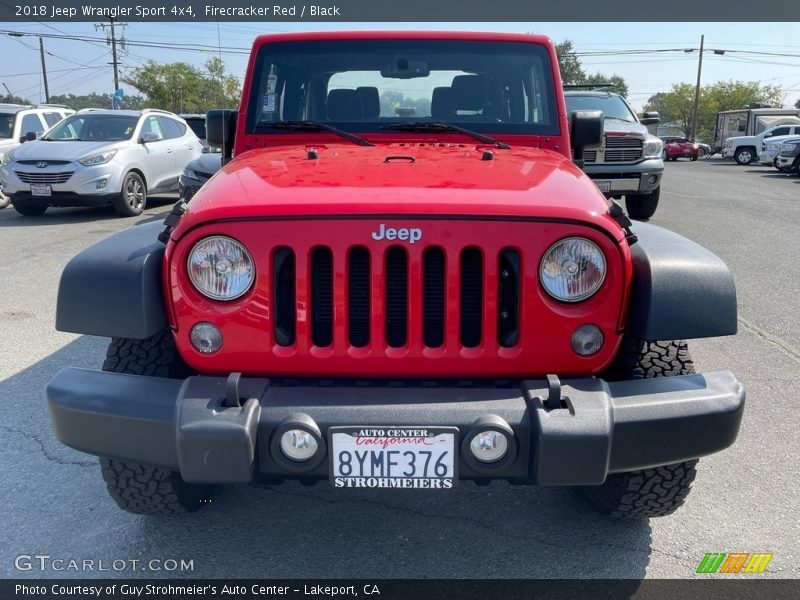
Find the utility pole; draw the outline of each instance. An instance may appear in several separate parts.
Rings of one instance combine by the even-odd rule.
[[[120,44],[123,52],[126,51],[127,45],[124,35],[124,30],[128,23],[117,23],[114,17],[109,18],[110,24],[102,23],[95,24],[95,29],[105,31],[107,27],[110,29],[110,36],[107,36],[107,45],[110,45],[112,50],[112,62],[110,63],[113,67],[114,81],[114,92],[119,88],[119,67],[120,63],[118,57],[117,45]],[[116,34],[116,27],[120,25],[123,29],[123,37],[118,41]]]
[[[44,85],[45,99],[45,103],[49,103],[49,91],[45,60],[45,54],[43,44],[43,40],[41,36],[39,38],[39,43],[41,60],[42,70]]]
[[[692,123],[692,127],[690,139],[694,141],[696,137],[697,127],[700,89],[702,65],[704,48],[704,35],[701,35],[701,39],[700,46],[698,66],[696,87],[694,101]]]
[[[114,21],[113,16],[110,19],[111,40],[112,48],[112,63],[114,71],[114,90],[119,89],[118,62],[117,58],[116,41]]]

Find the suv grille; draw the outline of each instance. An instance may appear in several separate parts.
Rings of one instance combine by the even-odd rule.
[[[485,288],[489,285],[482,250],[468,246],[459,252],[457,272],[447,272],[445,251],[437,247],[429,247],[423,251],[421,265],[412,265],[405,247],[392,245],[382,256],[364,247],[355,246],[346,255],[346,276],[340,289],[332,268],[336,261],[332,249],[318,246],[311,252],[309,269],[311,294],[310,333],[312,345],[323,348],[334,345],[334,298],[347,297],[347,344],[360,349],[382,337],[389,348],[403,348],[410,338],[409,305],[417,297],[421,303],[421,332],[423,343],[428,348],[441,348],[446,342],[446,315],[448,311],[448,283],[458,287],[458,346],[474,349],[484,341]],[[492,308],[491,319],[497,323],[496,344],[501,347],[514,347],[519,343],[520,257],[515,249],[504,249],[497,255],[486,259],[495,261],[498,278],[498,300]],[[298,262],[291,248],[281,248],[273,254],[274,273],[272,294],[276,313],[273,324],[276,343],[280,346],[292,346],[297,338],[295,307]],[[386,310],[381,311],[372,306],[374,271],[384,273],[380,299]]]
[[[643,138],[636,136],[606,136],[602,151],[596,150],[587,150],[584,154],[584,159],[586,163],[595,163],[599,164],[608,163],[633,163],[641,160],[643,153]]]
[[[30,173],[15,171],[16,175],[23,183],[36,185],[57,184],[61,184],[65,183],[70,179],[74,172],[73,171],[54,173]]]

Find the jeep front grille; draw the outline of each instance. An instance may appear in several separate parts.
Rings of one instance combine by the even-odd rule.
[[[425,348],[441,348],[447,342],[446,317],[449,302],[456,303],[459,316],[454,342],[462,348],[476,348],[484,342],[485,296],[485,290],[490,284],[498,287],[497,302],[493,303],[491,319],[497,323],[496,345],[509,348],[519,344],[519,316],[521,280],[519,253],[513,249],[504,249],[496,256],[485,258],[495,261],[497,278],[492,284],[488,281],[483,252],[478,247],[465,247],[457,255],[457,270],[447,271],[447,256],[441,247],[425,248],[419,264],[411,260],[404,246],[390,246],[383,254],[358,245],[349,249],[345,262],[346,274],[340,290],[332,267],[336,261],[330,247],[316,247],[310,254],[308,267],[311,303],[309,324],[311,345],[323,348],[334,345],[334,302],[347,297],[347,345],[360,349],[377,340],[383,340],[388,348],[402,348],[408,344],[411,327],[421,327],[421,337]],[[295,304],[298,269],[303,268],[290,248],[280,248],[273,253],[273,301],[276,313],[273,322],[275,340],[279,346],[292,346],[297,338]],[[422,323],[409,323],[409,311],[412,301],[421,305]],[[375,289],[375,272],[383,274],[383,285]],[[380,291],[377,303],[385,308],[381,311],[371,300]],[[458,292],[448,297],[448,282]]]
[[[73,174],[75,172],[71,171],[54,173],[32,173],[16,171],[14,172],[22,182],[27,184],[44,185],[62,184],[67,182]]]
[[[634,163],[640,161],[643,155],[643,138],[636,136],[612,136],[610,135],[605,137],[603,148],[584,151],[584,161],[587,163],[604,164],[611,163]]]

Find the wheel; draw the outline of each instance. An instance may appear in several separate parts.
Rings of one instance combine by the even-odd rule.
[[[13,208],[20,214],[26,216],[39,216],[45,213],[47,206],[38,204],[34,204],[28,203],[23,200],[12,200]]]
[[[128,512],[146,515],[170,515],[183,514],[196,511],[210,498],[214,487],[207,485],[191,484],[182,480],[180,472],[103,457],[100,461],[102,475],[106,483],[109,494],[119,507]],[[114,338],[109,346],[103,367],[104,371],[161,377],[183,378],[191,374],[189,367],[180,358],[170,332],[166,331],[144,340]]]
[[[645,194],[636,194],[626,195],[625,201],[628,214],[632,219],[642,220],[646,220],[653,216],[657,209],[660,196],[660,186],[649,193]]]
[[[695,478],[697,459],[673,464],[623,473],[609,475],[604,483],[598,486],[585,486],[579,489],[591,506],[601,514],[626,519],[640,519],[664,516],[674,513],[685,502]],[[637,338],[626,336],[614,362],[603,378],[610,380],[641,379],[691,374],[696,372],[684,341],[648,342]]]
[[[693,162],[693,161],[697,161],[698,160],[698,156],[692,156],[690,160]]]
[[[749,148],[740,148],[735,152],[734,158],[737,163],[741,165],[748,165],[754,161],[755,157],[753,151]]]
[[[3,194],[1,190],[0,191],[0,209],[6,208],[11,202],[10,198],[4,194]]]
[[[125,177],[123,181],[121,193],[113,202],[116,212],[122,216],[136,216],[142,213],[146,205],[146,201],[147,193],[145,184],[142,178],[138,173],[131,171]]]

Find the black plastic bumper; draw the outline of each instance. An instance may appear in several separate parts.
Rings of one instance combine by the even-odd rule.
[[[176,469],[187,482],[246,482],[265,477],[328,477],[327,460],[304,473],[290,472],[272,454],[279,451],[271,441],[280,424],[299,419],[316,425],[325,440],[330,426],[457,426],[462,440],[480,421],[502,419],[512,428],[518,448],[515,460],[494,471],[490,467],[477,472],[462,456],[458,469],[460,479],[500,478],[546,485],[602,484],[608,474],[673,463],[714,453],[731,445],[737,437],[745,401],[745,390],[730,372],[608,383],[596,377],[561,381],[561,408],[545,408],[548,389],[546,380],[528,380],[505,386],[429,382],[343,385],[332,382],[316,384],[276,385],[263,378],[241,378],[239,390],[242,406],[225,407],[226,377],[199,376],[176,380],[66,368],[59,371],[47,386],[46,394],[55,434],[62,443],[87,453]]]

